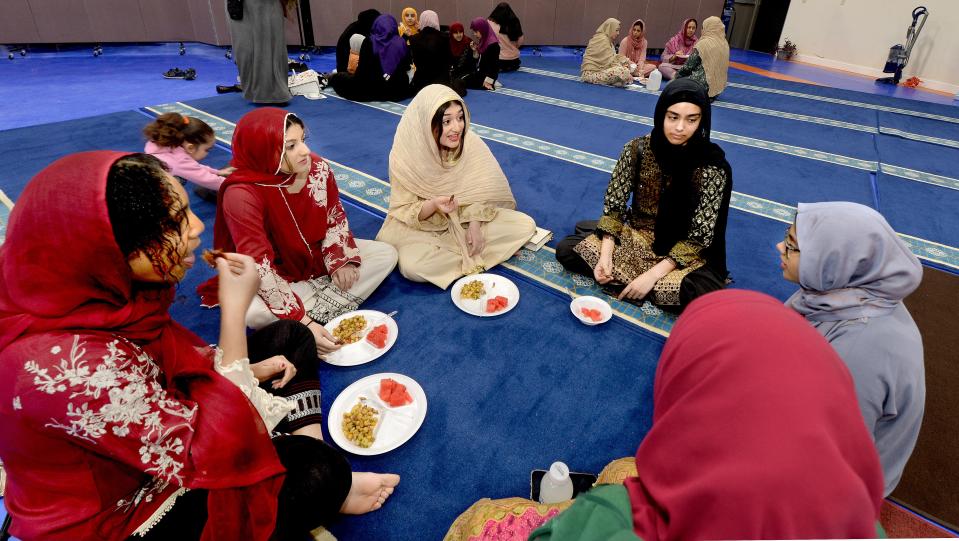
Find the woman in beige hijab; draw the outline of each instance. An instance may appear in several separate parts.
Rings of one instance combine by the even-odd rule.
[[[697,43],[690,57],[677,73],[675,78],[690,77],[705,86],[710,100],[714,99],[726,88],[729,65],[729,46],[725,36],[725,28],[719,17],[711,16],[703,21],[701,37]]]
[[[376,238],[398,248],[400,272],[409,280],[432,283],[444,289],[461,276],[485,270],[508,259],[528,241],[535,231],[535,222],[528,216],[514,210],[516,205],[506,177],[486,144],[469,130],[469,113],[461,97],[447,86],[434,84],[422,89],[409,105],[398,125],[389,159],[389,171],[391,187],[390,206],[385,222]]]
[[[585,82],[593,84],[601,84],[622,87],[629,84],[633,81],[629,59],[622,55],[617,54],[613,45],[620,32],[620,21],[614,18],[609,18],[599,26],[587,46],[581,65],[581,79]]]

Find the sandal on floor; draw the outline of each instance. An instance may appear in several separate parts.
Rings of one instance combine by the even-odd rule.
[[[196,72],[194,68],[188,68],[184,73],[183,79],[186,80],[195,80],[196,78]]]

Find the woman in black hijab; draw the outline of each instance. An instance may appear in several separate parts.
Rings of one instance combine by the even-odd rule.
[[[360,34],[367,38],[369,37],[373,23],[380,14],[379,10],[373,9],[368,9],[359,13],[356,21],[349,24],[338,39],[336,47],[336,68],[337,72],[346,73],[348,65],[350,49],[350,43],[349,41],[353,34]]]
[[[646,299],[665,309],[678,312],[697,297],[725,286],[729,275],[726,265],[725,232],[732,185],[731,168],[719,146],[709,140],[711,110],[705,87],[690,79],[680,79],[669,83],[656,104],[653,131],[626,144],[613,172],[605,195],[603,215],[598,222],[579,222],[575,233],[558,243],[556,258],[570,271],[590,276],[621,299],[636,302]]]

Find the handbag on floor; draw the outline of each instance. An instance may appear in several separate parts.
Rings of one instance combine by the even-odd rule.
[[[288,86],[292,96],[301,95],[308,99],[314,100],[326,98],[321,93],[321,88],[319,74],[313,69],[298,73],[294,72],[288,79]]]

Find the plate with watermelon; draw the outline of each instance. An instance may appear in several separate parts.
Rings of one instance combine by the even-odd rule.
[[[338,366],[353,366],[362,364],[375,360],[390,350],[395,343],[398,336],[398,326],[393,318],[382,312],[371,310],[357,310],[339,316],[328,322],[325,327],[331,334],[343,320],[357,316],[362,316],[365,321],[365,326],[360,333],[362,338],[351,344],[345,345],[340,349],[325,356],[324,360],[330,364]]]
[[[466,313],[480,317],[498,316],[507,313],[515,307],[519,300],[520,295],[517,287],[512,281],[503,276],[485,273],[464,276],[455,282],[451,289],[451,297],[455,305]]]
[[[406,375],[395,373],[380,373],[365,377],[355,382],[342,391],[333,402],[328,415],[328,428],[333,441],[343,450],[358,455],[378,455],[394,450],[409,440],[419,429],[425,418],[427,410],[427,398],[421,386],[414,380]],[[377,421],[373,431],[373,443],[368,447],[362,447],[346,438],[342,427],[344,414],[348,414],[357,403],[362,403],[378,410]]]

